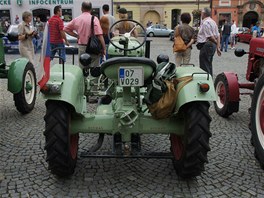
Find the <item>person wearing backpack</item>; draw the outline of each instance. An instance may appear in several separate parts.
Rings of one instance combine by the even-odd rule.
[[[174,47],[175,56],[175,60],[176,66],[180,66],[182,64],[187,64],[190,62],[191,56],[192,45],[195,41],[195,32],[194,30],[189,24],[191,20],[191,15],[188,13],[182,13],[180,19],[181,17],[181,20],[182,24],[175,27],[174,39],[176,43],[176,37],[179,36],[180,36],[186,46],[186,48],[184,45],[185,50],[176,50]]]

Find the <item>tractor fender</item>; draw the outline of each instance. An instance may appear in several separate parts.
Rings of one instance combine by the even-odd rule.
[[[239,102],[240,98],[239,95],[240,97],[239,87],[238,78],[236,74],[231,72],[223,72],[226,78],[228,83],[229,95],[229,101],[232,102]]]
[[[216,99],[216,95],[214,86],[212,78],[210,74],[208,74],[198,67],[189,67],[186,66],[182,67],[177,67],[177,69],[176,73],[177,79],[187,79],[191,78],[191,80],[190,80],[179,82],[176,88],[178,93],[176,104],[176,110],[177,112],[180,108],[180,107],[187,103],[189,103],[195,101],[215,101]],[[202,84],[205,83],[209,85],[209,90],[206,92],[202,92],[200,89],[200,84]],[[184,86],[181,85],[184,84]]]
[[[25,58],[21,58],[14,60],[9,67],[8,74],[8,91],[9,91],[15,94],[16,93],[20,92],[22,88],[23,78],[24,71],[27,64],[28,64],[29,60]]]
[[[60,64],[56,64],[51,67],[51,68],[49,81],[45,84],[48,86],[59,86],[59,92],[54,93],[50,92],[45,93],[47,92],[42,91],[42,95],[44,99],[48,100],[52,100],[63,101],[69,104],[74,107],[75,111],[78,113],[82,113],[87,110],[86,109],[86,99],[84,95],[85,86],[83,73],[80,67],[78,66],[71,65],[65,64],[64,69],[64,80],[63,78],[62,65]]]

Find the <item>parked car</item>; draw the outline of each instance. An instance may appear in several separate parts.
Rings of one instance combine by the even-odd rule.
[[[5,53],[8,53],[9,50],[17,50],[19,49],[18,32],[18,25],[10,25],[6,34],[7,34],[3,39],[4,49]],[[42,43],[42,39],[39,37],[34,37],[33,40],[34,47],[35,52],[39,49],[41,48]],[[32,25],[31,28],[33,28]]]
[[[154,36],[167,36],[171,37],[169,36],[173,35],[174,31],[171,29],[170,29],[163,25],[159,24],[154,24],[156,25],[153,25],[147,28],[146,30],[147,36],[153,37]]]
[[[249,28],[245,27],[237,27],[237,30],[238,34],[248,31],[249,31]]]
[[[193,27],[195,36],[195,39],[197,39],[197,36],[199,31],[197,27]],[[170,35],[170,41],[174,41],[174,29],[173,31]]]
[[[169,35],[170,41],[174,41],[174,30],[170,35],[170,37]]]
[[[77,41],[78,42],[76,37],[74,37],[68,34],[66,34],[66,37],[67,39],[70,44],[70,46],[65,45],[66,50],[66,54],[78,54],[78,45]],[[64,22],[64,27],[67,26],[68,22]]]
[[[242,42],[244,42],[249,43],[252,38],[252,34],[249,29],[245,31],[236,35],[236,37],[237,41]]]
[[[68,34],[66,34],[66,37],[68,41],[70,44],[70,46],[65,45],[66,50],[66,54],[78,54],[78,47],[77,38],[72,36]]]

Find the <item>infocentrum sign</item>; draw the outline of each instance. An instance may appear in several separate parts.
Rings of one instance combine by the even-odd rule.
[[[53,5],[60,4],[64,5],[62,4],[66,5],[69,4],[73,4],[73,0],[29,0],[29,5]]]
[[[11,0],[0,0],[0,5],[11,5]]]

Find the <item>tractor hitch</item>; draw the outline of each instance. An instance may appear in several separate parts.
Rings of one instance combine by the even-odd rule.
[[[111,152],[104,152],[100,153],[92,152],[82,152],[80,155],[80,157],[85,158],[138,158],[155,159],[173,159],[173,157],[172,153],[168,152],[148,152],[144,153],[142,152],[132,153],[129,155],[123,154],[125,155],[119,154],[118,155]]]

